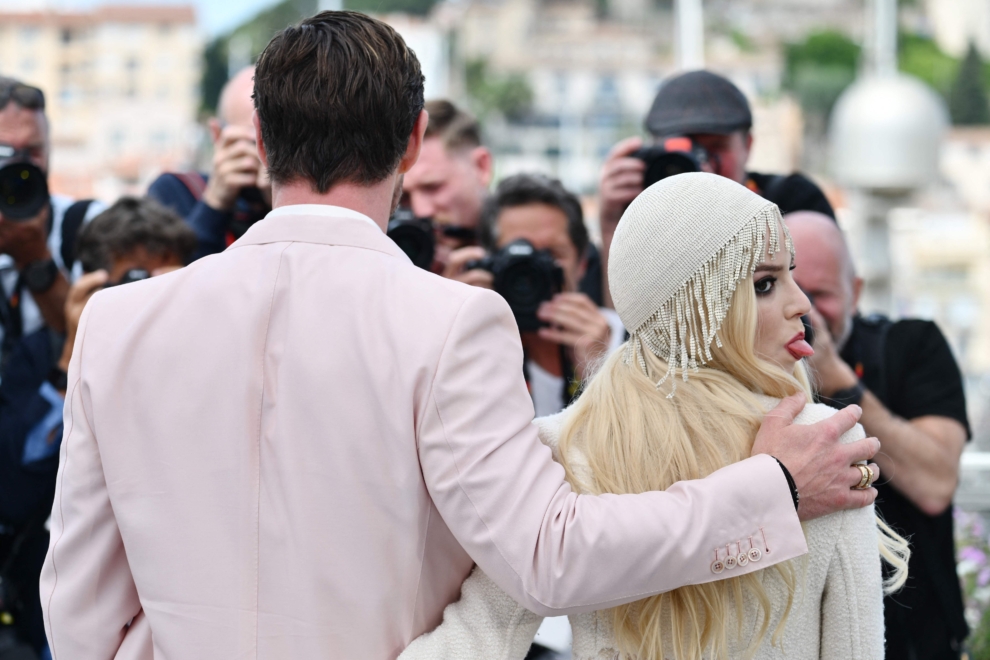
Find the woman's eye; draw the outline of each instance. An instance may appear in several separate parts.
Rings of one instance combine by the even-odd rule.
[[[754,283],[754,288],[757,295],[768,295],[773,289],[776,279],[775,277],[769,276]]]

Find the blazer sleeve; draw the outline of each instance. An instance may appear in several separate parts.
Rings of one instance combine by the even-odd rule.
[[[472,573],[462,585],[461,598],[444,609],[442,623],[433,631],[420,636],[399,656],[398,660],[460,660],[466,658],[484,658],[488,660],[524,660],[543,618],[520,605],[488,578],[478,567]]]
[[[882,574],[878,542],[878,532],[874,505],[863,508],[844,511],[833,515],[842,516],[834,552],[828,566],[821,608],[821,660],[841,660],[852,658],[867,660],[880,660],[884,658],[884,630]],[[839,440],[845,443],[866,437],[862,426],[857,425]]]
[[[142,611],[107,491],[97,438],[92,425],[92,413],[86,381],[86,362],[93,357],[86,355],[85,339],[98,297],[88,303],[81,318],[68,376],[68,390],[64,411],[64,431],[51,520],[50,547],[41,572],[40,591],[45,626],[53,660],[102,660],[114,658],[128,633],[130,624]]]
[[[808,550],[786,481],[776,461],[768,456],[757,456],[719,470],[705,479],[675,484],[666,491],[631,495],[578,496],[565,482],[563,468],[553,462],[550,450],[539,442],[533,420],[534,410],[522,376],[523,358],[518,331],[506,302],[492,291],[472,289],[450,326],[426,399],[420,408],[416,438],[425,483],[441,516],[464,549],[496,584],[529,610],[547,617],[602,609],[680,587],[746,573],[802,555]],[[712,569],[717,553],[724,560],[729,548],[750,537],[768,540],[763,560],[717,574]]]

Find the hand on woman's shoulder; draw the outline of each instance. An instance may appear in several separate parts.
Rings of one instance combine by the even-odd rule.
[[[813,424],[824,420],[832,416],[838,412],[838,409],[832,407],[822,403],[808,403],[795,420],[795,423],[806,425]],[[847,444],[862,439],[866,437],[865,431],[861,424],[856,424],[855,426],[840,437],[840,443]]]
[[[827,419],[837,413],[837,409],[822,403],[808,403],[795,419],[793,423],[801,425],[811,425]],[[853,442],[866,437],[865,431],[860,423],[856,425],[840,437],[840,442],[844,444]],[[764,396],[759,396],[768,412],[780,403],[780,399]]]

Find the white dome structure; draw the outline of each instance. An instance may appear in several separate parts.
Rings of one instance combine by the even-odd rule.
[[[833,109],[829,132],[832,173],[840,183],[854,187],[892,191],[912,189],[923,185],[936,177],[940,142],[948,123],[947,112],[941,98],[924,83],[913,77],[897,73],[861,78],[844,92]]]

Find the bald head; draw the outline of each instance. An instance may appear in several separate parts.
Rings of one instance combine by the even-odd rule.
[[[831,217],[816,212],[801,211],[785,215],[785,221],[795,246],[795,281],[812,299],[815,307],[828,323],[830,333],[840,348],[845,343],[851,330],[851,320],[856,310],[862,282],[856,275],[854,265],[842,231]]]
[[[218,117],[224,124],[251,128],[254,106],[252,97],[254,89],[254,66],[248,66],[241,70],[228,81],[221,92],[218,104]]]

